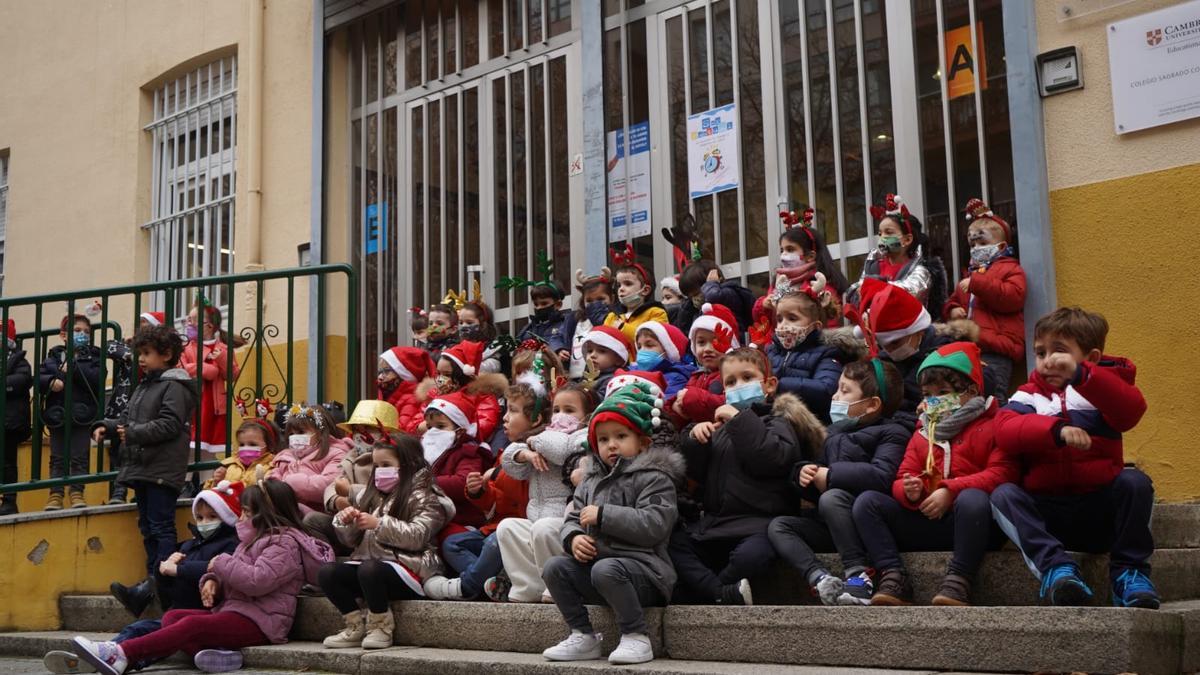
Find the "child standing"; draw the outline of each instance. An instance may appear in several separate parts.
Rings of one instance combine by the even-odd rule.
[[[723,306],[705,304],[702,309],[703,314],[692,323],[689,339],[692,351],[699,367],[689,379],[686,387],[679,391],[670,406],[679,420],[694,423],[712,422],[716,411],[725,401],[720,368],[721,359],[730,349],[741,347],[735,334],[736,322],[731,312]]]
[[[824,277],[818,273],[812,281],[794,286],[783,276],[778,277],[774,291],[775,321],[772,341],[767,350],[772,369],[778,379],[780,392],[794,394],[827,425],[830,421],[828,414],[830,399],[835,391],[842,368],[836,347],[824,344],[822,334],[827,308],[831,308],[832,296],[826,289]]]
[[[529,288],[530,300],[533,310],[531,320],[517,336],[517,342],[523,342],[529,339],[539,339],[547,343],[552,351],[565,362],[570,359],[571,341],[575,328],[574,315],[563,311],[562,306],[564,294],[557,284],[538,284]]]
[[[135,354],[130,345],[132,338],[124,340],[112,340],[105,344],[104,349],[105,356],[111,363],[112,389],[105,408],[104,417],[110,419],[118,419],[127,407],[132,387],[133,365]],[[162,325],[165,321],[165,314],[161,312],[145,312],[140,315],[138,329],[150,326]],[[119,438],[110,438],[108,452],[111,470],[119,470],[121,442]],[[127,501],[127,487],[115,481],[110,486],[109,504],[121,504]]]
[[[685,299],[680,290],[679,285],[679,281],[677,276],[667,276],[660,280],[659,285],[659,291],[661,302],[667,311],[669,324],[674,325],[680,310]]]
[[[435,362],[440,358],[443,352],[461,341],[458,335],[458,314],[452,306],[443,304],[438,304],[430,307],[427,313],[428,323],[426,344],[425,348]]]
[[[585,339],[585,348],[589,364],[589,371],[597,376],[591,383],[592,389],[598,397],[602,397],[609,381],[618,369],[623,368],[628,364],[633,351],[632,343],[621,330],[608,326],[600,326],[591,330]]]
[[[6,328],[7,358],[5,364],[6,396],[4,442],[4,465],[0,469],[0,483],[15,483],[18,479],[17,467],[19,446],[31,436],[30,412],[30,391],[33,385],[31,366],[26,357],[26,352],[17,347],[15,321],[9,318]],[[16,493],[0,495],[0,517],[18,513]]]
[[[241,483],[246,487],[258,483],[260,471],[264,477],[271,468],[276,453],[281,449],[280,432],[270,420],[264,417],[247,417],[240,425],[235,436],[237,443],[237,451],[230,456],[221,460],[221,465],[213,472],[213,477],[204,484],[204,489],[210,489],[223,481]],[[262,412],[270,414],[269,407]]]
[[[1138,469],[1124,467],[1122,434],[1134,428],[1146,410],[1146,401],[1135,383],[1136,367],[1128,359],[1103,354],[1109,325],[1102,316],[1075,307],[1061,308],[1038,321],[1034,329],[1036,366],[1028,384],[1021,386],[999,418],[999,445],[1020,458],[1022,470],[1019,482],[999,486],[992,496],[992,511],[1005,534],[1019,547],[1031,571],[1041,580],[1041,599],[1055,605],[1081,605],[1092,599],[1092,591],[1082,579],[1076,563],[1066,549],[1109,554],[1112,603],[1117,606],[1157,609],[1161,601],[1148,576],[1154,546],[1150,525],[1154,494],[1152,480]]]
[[[738,348],[723,357],[720,368],[726,403],[716,410],[714,420],[694,425],[681,444],[689,480],[698,484],[696,498],[702,508],[699,515],[688,520],[671,536],[670,553],[682,587],[696,602],[749,606],[753,602],[748,579],[766,571],[776,557],[766,529],[774,516],[799,514],[799,504],[786,477],[798,461],[815,457],[825,436],[819,420],[792,394],[775,395],[777,384],[765,355],[752,348]]]
[[[971,261],[968,271],[943,308],[943,316],[946,320],[969,319],[979,325],[979,342],[986,371],[990,371],[998,404],[1003,406],[1007,399],[1014,363],[1024,357],[1024,308],[1026,289],[1025,275],[1009,244],[1012,239],[1010,226],[979,199],[972,199],[966,204]]]
[[[352,445],[342,437],[342,433],[334,424],[327,411],[322,406],[299,404],[290,408],[285,419],[285,432],[288,436],[288,447],[276,454],[268,477],[288,483],[294,491],[304,514],[323,510],[325,489],[340,475],[340,463]]]
[[[791,284],[802,284],[811,280],[817,272],[823,275],[827,284],[826,289],[831,295],[830,305],[840,311],[826,318],[825,328],[837,328],[840,324],[840,314],[841,300],[849,285],[840,268],[832,258],[817,228],[813,227],[814,209],[808,208],[803,213],[803,220],[793,211],[779,213],[785,229],[779,239],[779,254],[780,264],[776,276],[785,276]],[[767,294],[755,302],[752,316],[755,323],[765,322],[769,326],[774,324],[775,287],[771,287]]]
[[[688,351],[688,339],[679,329],[674,326],[657,322],[647,322],[638,328],[636,342],[637,350],[635,362],[638,369],[643,371],[660,373],[664,378],[666,384],[663,394],[666,399],[672,399],[686,384],[696,369],[693,365],[682,362]]]
[[[39,377],[39,388],[44,395],[42,419],[50,431],[51,448],[50,467],[51,479],[88,473],[89,427],[99,414],[99,397],[103,384],[100,377],[103,357],[99,349],[91,344],[91,322],[83,315],[65,316],[60,323],[60,338],[64,344],[51,348],[41,366]],[[47,511],[61,510],[63,506],[63,487],[50,488],[50,496],[45,507]],[[70,492],[70,508],[86,508],[82,485],[73,485]],[[71,379],[72,387],[71,411],[67,411],[67,378]],[[72,347],[66,347],[69,339]]]
[[[393,433],[377,439],[373,452],[374,471],[371,483],[354,500],[355,504],[340,511],[334,520],[340,541],[355,548],[349,562],[333,562],[321,568],[319,582],[326,595],[344,617],[345,629],[325,639],[324,647],[378,649],[391,647],[393,643],[394,619],[390,603],[399,600],[420,598],[423,594],[422,579],[441,573],[443,566],[437,552],[436,536],[455,508],[439,488],[415,438],[407,434]],[[365,614],[360,607],[360,600],[367,606]]]
[[[627,243],[624,252],[613,251],[614,260],[617,264],[615,280],[619,307],[612,307],[603,321],[603,325],[615,328],[624,334],[628,342],[632,343],[635,339],[638,328],[647,321],[657,321],[665,324],[668,320],[665,308],[653,298],[655,283],[643,266],[636,262],[636,256],[631,245]]]
[[[315,583],[320,566],[334,559],[329,544],[312,538],[304,531],[293,490],[281,481],[266,481],[245,490],[241,496],[242,516],[236,527],[240,543],[234,553],[214,556],[199,584],[203,610],[173,610],[163,615],[161,630],[118,644],[114,642],[94,642],[79,635],[72,640],[80,656],[104,675],[123,675],[132,663],[161,659],[181,650],[192,657],[198,669],[207,672],[224,672],[241,667],[242,655],[234,650],[250,646],[285,643],[294,619],[298,594],[305,583]]]
[[[621,631],[621,642],[608,658],[611,664],[629,664],[649,662],[654,657],[642,607],[664,605],[669,601],[677,578],[666,548],[677,516],[676,489],[684,474],[682,458],[671,448],[652,446],[651,434],[659,422],[661,402],[634,385],[621,389],[599,405],[589,424],[588,443],[593,459],[585,478],[574,493],[574,506],[561,530],[562,546],[571,555],[551,558],[542,574],[544,581],[572,633],[566,639],[542,653],[550,661],[596,660],[601,654],[601,637],[594,632],[585,604],[603,604],[612,607]]]
[[[931,314],[940,314],[947,295],[947,274],[941,259],[928,253],[928,238],[923,234],[920,220],[910,213],[899,195],[887,194],[884,206],[871,206],[871,215],[877,220],[878,248],[868,253],[859,281],[848,289],[846,296],[850,302],[858,302],[861,285],[868,279],[874,279],[898,286],[919,300]]]
[[[422,405],[417,394],[418,383],[436,376],[436,365],[427,352],[415,347],[402,347],[396,346],[379,355],[377,378],[378,399],[389,402],[398,412],[397,427],[407,433],[415,433],[423,420]]]
[[[576,271],[577,289],[580,293],[579,305],[574,313],[575,325],[570,344],[571,353],[568,375],[573,382],[581,379],[588,364],[584,344],[587,334],[594,328],[602,325],[615,298],[611,271],[605,266],[598,275],[586,277],[581,269]]]
[[[164,325],[138,331],[132,344],[142,375],[121,418],[104,420],[95,426],[92,436],[98,444],[106,438],[121,438],[123,456],[117,481],[133,489],[138,506],[138,524],[143,540],[146,557],[146,579],[141,583],[151,583],[161,563],[174,553],[177,543],[175,524],[175,504],[184,485],[188,462],[188,425],[197,404],[197,396],[192,379],[177,366],[183,349],[182,341],[174,330]]]
[[[229,363],[228,353],[231,348],[221,328],[221,312],[202,297],[200,303],[188,314],[187,329],[188,344],[181,359],[181,367],[194,379],[200,371],[203,384],[200,399],[200,425],[192,428],[192,440],[200,439],[201,449],[213,454],[223,454],[226,449],[227,418],[226,393],[228,381],[237,379],[241,369],[235,358],[232,372],[228,371]]]
[[[991,538],[991,509],[988,496],[995,487],[1016,477],[1016,467],[1011,457],[996,447],[995,401],[982,396],[983,378],[978,346],[963,342],[946,345],[928,356],[918,372],[924,397],[920,427],[909,443],[890,494],[866,491],[853,503],[854,522],[881,577],[871,605],[907,605],[913,602],[912,584],[898,553],[902,550],[953,550],[948,572],[932,604],[947,606],[969,606],[971,585]]]

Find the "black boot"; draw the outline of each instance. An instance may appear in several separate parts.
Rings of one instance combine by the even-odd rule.
[[[140,618],[150,604],[154,601],[156,588],[154,577],[149,577],[131,587],[127,587],[117,582],[113,582],[110,586],[110,593],[132,614],[135,619]]]
[[[9,494],[0,498],[0,516],[5,516],[14,515],[18,513],[16,494]]]

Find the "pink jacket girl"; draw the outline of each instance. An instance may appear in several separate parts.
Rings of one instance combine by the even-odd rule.
[[[353,446],[348,439],[344,439],[326,410],[318,405],[294,405],[286,415],[285,432],[288,436],[288,447],[276,454],[268,477],[285,482],[294,490],[302,512],[306,514],[312,511],[324,512],[324,492],[341,474],[340,463]]]

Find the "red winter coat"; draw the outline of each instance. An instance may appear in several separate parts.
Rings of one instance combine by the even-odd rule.
[[[419,426],[424,420],[424,407],[417,394],[417,383],[401,380],[391,394],[386,396],[380,391],[379,400],[385,400],[397,409],[398,415],[398,428],[406,433],[415,434]]]
[[[687,385],[682,408],[685,420],[691,423],[709,422],[713,421],[716,409],[725,403],[720,371],[713,372],[697,371],[689,378]]]
[[[1085,362],[1080,364],[1073,382],[1063,391],[1052,389],[1036,371],[1010,400],[998,421],[998,440],[1002,448],[1020,461],[1022,487],[1034,494],[1081,494],[1095,491],[1109,485],[1124,467],[1122,434],[1137,425],[1146,410],[1146,401],[1135,384],[1136,366],[1125,358],[1104,356],[1099,364]],[[1064,445],[1060,436],[1061,427],[1070,425],[1085,429],[1092,438],[1090,450],[1081,450]]]
[[[989,493],[1002,483],[1015,481],[1018,474],[1016,464],[1012,457],[1000,450],[996,441],[996,425],[997,407],[993,401],[985,412],[966,426],[949,444],[949,469],[946,468],[946,442],[935,443],[933,447],[935,468],[944,478],[931,488],[945,487],[955,496],[964,489],[975,488]],[[904,493],[902,477],[906,474],[917,476],[924,473],[930,445],[923,426],[912,436],[892,486],[892,495],[902,505],[914,511],[932,491],[928,485],[924,488],[917,502],[909,502]]]
[[[441,455],[432,466],[435,482],[442,491],[453,500],[456,511],[452,523],[464,526],[477,527],[483,525],[486,519],[484,512],[466,497],[466,477],[473,472],[482,472],[493,463],[491,454],[481,446],[472,442],[466,442],[452,448]]]
[[[987,269],[974,271],[970,275],[970,294],[957,288],[943,307],[943,318],[949,321],[951,311],[957,308],[967,311],[967,317],[980,326],[978,343],[982,352],[996,353],[1018,361],[1025,355],[1025,330],[1023,312],[1026,293],[1026,277],[1016,258],[1005,256],[997,259]]]
[[[507,518],[525,518],[529,491],[529,481],[519,480],[502,471],[499,458],[495,464],[494,478],[485,482],[482,493],[475,497],[465,492],[464,493],[469,502],[485,513],[487,521],[479,530],[483,535],[489,535],[496,531],[500,522]]]

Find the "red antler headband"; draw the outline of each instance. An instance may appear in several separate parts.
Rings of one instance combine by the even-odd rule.
[[[637,262],[636,255],[631,243],[627,242],[623,251],[616,249],[612,249],[611,252],[614,262],[619,267],[631,267],[637,270],[645,284],[651,284],[650,277],[645,268]]]
[[[427,314],[426,310],[419,306],[413,306],[407,310],[408,313],[423,317],[428,315]]]
[[[800,214],[793,210],[789,211],[781,211],[779,216],[784,226],[785,231],[794,228],[800,228],[810,240],[811,247],[814,251],[816,247],[815,237],[812,231],[815,213],[814,208],[808,207]]]
[[[886,218],[893,218],[903,226],[909,235],[913,235],[912,226],[910,220],[910,214],[901,197],[892,193],[888,193],[885,198],[885,203],[883,206],[873,205],[870,208],[870,213],[875,220],[880,221]]]

